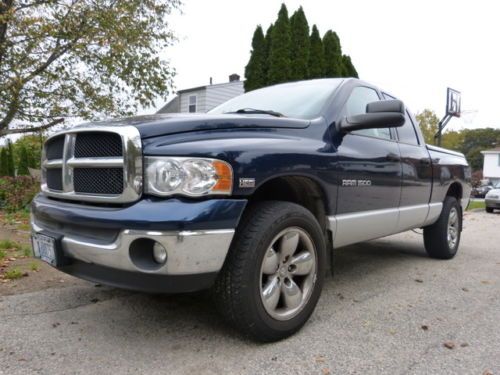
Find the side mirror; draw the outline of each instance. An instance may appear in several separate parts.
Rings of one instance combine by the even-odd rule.
[[[364,129],[400,127],[405,123],[405,110],[404,103],[399,100],[385,100],[369,103],[367,105],[365,114],[363,114],[346,117],[342,119],[339,125],[340,130],[346,132]]]

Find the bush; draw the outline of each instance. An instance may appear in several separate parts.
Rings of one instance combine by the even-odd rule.
[[[6,176],[0,178],[0,202],[1,208],[8,212],[11,212],[27,208],[36,194],[39,190],[39,183],[34,179],[28,176],[22,176],[12,177]]]

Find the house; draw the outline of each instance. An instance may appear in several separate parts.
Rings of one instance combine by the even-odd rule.
[[[494,183],[500,182],[500,147],[496,147],[496,148],[488,150],[482,151],[480,152],[484,155],[483,174],[483,178],[488,179],[491,183],[496,184]]]
[[[218,84],[212,84],[210,78],[210,84],[205,86],[201,86],[178,91],[177,96],[170,101],[159,110],[158,113],[203,113],[208,111],[232,98],[244,93],[243,81],[240,81],[240,76],[236,74],[229,75],[229,82]]]

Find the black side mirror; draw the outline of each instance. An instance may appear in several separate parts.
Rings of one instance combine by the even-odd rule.
[[[405,123],[405,110],[404,103],[399,100],[384,100],[367,104],[366,113],[358,115],[346,117],[342,119],[339,125],[340,130],[346,132],[363,129],[365,129],[399,127]]]

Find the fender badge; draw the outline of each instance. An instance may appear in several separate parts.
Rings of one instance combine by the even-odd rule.
[[[240,178],[239,181],[239,187],[242,188],[254,188],[255,186],[255,178]]]

